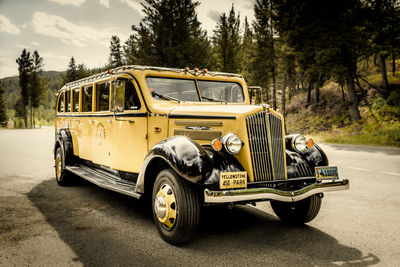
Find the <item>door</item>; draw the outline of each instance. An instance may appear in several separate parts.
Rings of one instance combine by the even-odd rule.
[[[142,98],[141,97],[137,83],[131,78],[127,76],[120,76],[114,81],[113,90],[114,90],[113,94],[117,103],[115,108],[117,109],[111,125],[109,144],[111,152],[110,158],[111,166],[114,169],[128,172],[139,173],[142,164],[147,152],[147,111]]]
[[[77,142],[79,145],[79,157],[83,159],[92,160],[92,137],[94,118],[92,117],[93,113],[92,114],[93,98],[93,86],[92,85],[81,88],[80,101],[81,99],[80,110],[80,117],[77,118],[77,125],[76,130]]]

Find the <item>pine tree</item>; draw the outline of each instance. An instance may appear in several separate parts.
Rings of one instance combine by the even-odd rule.
[[[217,57],[218,67],[220,71],[227,72],[235,73],[239,72],[240,68],[240,37],[239,33],[240,27],[240,15],[236,16],[233,4],[230,12],[228,18],[224,12],[220,17],[215,30],[214,31],[213,42]]]
[[[134,41],[135,46],[131,46],[138,51],[133,50],[137,57],[135,64],[142,62],[146,65],[151,65],[175,67],[195,66],[200,67],[207,67],[210,61],[210,45],[205,31],[201,29],[195,9],[199,4],[198,2],[192,2],[192,0],[146,0],[146,4],[143,6],[145,15],[138,27],[133,25],[134,36],[130,41]]]
[[[251,27],[248,22],[247,17],[245,17],[244,23],[244,27],[242,40],[240,48],[240,72],[243,76],[247,78],[248,83],[252,84],[253,82],[251,63],[252,60],[255,52],[254,43],[254,35],[252,30]]]
[[[34,116],[33,109],[35,108],[39,108],[41,102],[43,98],[43,93],[44,89],[43,87],[43,83],[40,77],[40,73],[42,72],[43,68],[43,58],[41,58],[37,50],[36,49],[32,55],[32,68],[30,78],[29,89],[30,87],[30,94],[31,100],[30,98],[31,120],[31,124],[34,128],[35,126]]]
[[[77,68],[76,63],[74,57],[71,57],[70,61],[69,62],[68,67],[66,71],[65,75],[63,79],[63,84],[77,80],[78,78]]]
[[[0,126],[5,127],[7,123],[7,110],[5,98],[5,91],[0,82]]]
[[[112,35],[110,43],[110,53],[108,65],[110,68],[114,68],[119,67],[123,65],[122,54],[122,48],[120,42],[120,38],[116,35]]]
[[[29,81],[31,73],[32,65],[32,59],[29,52],[28,52],[24,48],[20,57],[16,59],[17,65],[18,63],[19,77],[19,81],[21,89],[21,95],[22,97],[19,103],[19,110],[24,120],[25,128],[29,127],[28,126],[27,116],[26,111],[26,107],[30,102]]]

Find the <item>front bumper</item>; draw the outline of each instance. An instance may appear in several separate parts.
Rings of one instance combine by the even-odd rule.
[[[295,191],[286,191],[270,188],[257,188],[233,190],[212,191],[208,189],[204,189],[204,197],[205,203],[223,203],[246,202],[266,200],[273,200],[287,202],[292,202],[299,201],[315,194],[332,191],[345,190],[349,189],[349,179],[342,179],[328,182],[317,182]]]

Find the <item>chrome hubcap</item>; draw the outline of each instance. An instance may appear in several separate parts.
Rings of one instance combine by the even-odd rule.
[[[155,203],[155,212],[158,218],[164,218],[167,212],[166,206],[166,202],[164,197],[162,196],[160,196],[156,198]]]
[[[60,177],[62,169],[61,171],[61,159],[60,155],[57,155],[56,161],[56,165],[57,177],[58,178]]]

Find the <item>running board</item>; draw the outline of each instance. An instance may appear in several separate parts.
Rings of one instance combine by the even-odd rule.
[[[81,165],[76,166],[66,166],[65,168],[69,171],[98,186],[107,189],[120,193],[139,199],[142,195],[136,192],[136,185],[134,182],[121,180],[121,178],[108,173],[85,166]]]

